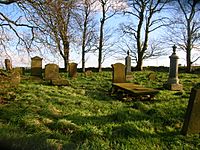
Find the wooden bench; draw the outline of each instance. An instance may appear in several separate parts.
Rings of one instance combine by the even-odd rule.
[[[131,83],[113,83],[112,86],[112,94],[117,93],[115,94],[119,94],[120,92],[118,91],[122,91],[121,93],[127,95],[125,96],[130,96],[134,98],[138,98],[139,97],[141,99],[147,99],[145,98],[152,99],[158,92],[159,94],[159,90],[154,89],[150,88],[146,88],[140,85],[135,84]]]

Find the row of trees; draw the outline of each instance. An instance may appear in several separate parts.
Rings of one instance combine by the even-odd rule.
[[[2,29],[6,26],[11,28],[29,52],[33,49],[39,48],[37,49],[45,48],[54,53],[59,53],[62,58],[63,58],[66,70],[68,67],[71,44],[81,48],[82,60],[82,70],[85,71],[85,54],[88,52],[94,52],[98,51],[98,68],[101,72],[101,66],[103,61],[103,57],[107,52],[111,51],[108,47],[107,42],[111,36],[106,33],[106,24],[114,15],[121,15],[122,18],[127,18],[125,22],[120,24],[119,30],[120,40],[118,46],[125,52],[129,50],[133,59],[137,63],[136,68],[138,70],[142,70],[143,63],[144,59],[160,56],[166,52],[163,49],[164,43],[160,40],[154,39],[154,33],[158,30],[163,32],[166,31],[163,37],[158,39],[164,39],[165,43],[172,44],[177,44],[179,48],[186,52],[187,71],[191,72],[191,65],[200,58],[199,54],[192,59],[192,52],[200,50],[199,41],[200,43],[200,2],[196,0],[140,0],[60,0],[0,0],[0,3],[7,4],[14,2],[22,11],[23,18],[25,18],[27,23],[25,24],[20,23],[20,18],[13,20],[9,18],[2,13],[0,13],[1,25]],[[13,26],[29,27],[31,36],[21,36]],[[100,16],[100,20],[96,20],[97,16]],[[2,5],[1,7],[7,7]]]

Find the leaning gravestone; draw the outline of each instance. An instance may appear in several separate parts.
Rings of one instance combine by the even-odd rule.
[[[198,133],[196,134],[200,133],[200,87],[199,89],[193,88],[191,91],[191,93],[189,101],[186,112],[186,114],[182,130],[182,134],[186,135],[187,134],[193,134]]]
[[[59,66],[55,64],[49,64],[45,65],[45,80],[49,80],[58,79],[59,77]]]
[[[42,58],[41,58],[37,56],[36,56],[32,58],[31,59],[31,75],[33,76],[37,76],[41,77],[42,75]]]
[[[115,83],[125,83],[126,82],[125,71],[125,65],[121,63],[115,63],[117,64],[113,64],[111,65],[113,70],[112,77],[113,75],[112,79],[112,82]]]
[[[12,69],[12,64],[10,60],[11,59],[5,59],[5,66],[7,71],[11,71]]]
[[[77,65],[79,64],[73,63],[69,63],[69,77],[76,78],[77,76]]]

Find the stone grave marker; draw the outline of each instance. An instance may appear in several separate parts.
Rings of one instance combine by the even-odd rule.
[[[149,72],[148,79],[152,81],[156,80],[156,74],[153,72],[151,72],[150,74]]]
[[[84,74],[86,77],[91,76],[92,76],[92,70],[88,70],[84,72]]]
[[[125,59],[125,63],[126,67],[125,72],[127,82],[128,81],[132,80],[133,78],[131,71],[131,59],[129,51],[127,51],[127,57]]]
[[[199,134],[200,132],[200,88],[196,89],[197,88],[192,88],[189,101],[186,112],[184,123],[182,129],[181,133],[185,135],[188,134]]]
[[[20,73],[16,71],[12,71],[10,79],[10,84],[11,82],[12,86],[16,86],[21,82],[21,78]]]
[[[73,63],[69,63],[69,77],[76,78],[77,76],[77,65],[79,64]]]
[[[11,71],[12,69],[12,64],[10,60],[11,59],[5,59],[5,66],[7,71]]]
[[[32,58],[31,59],[31,75],[33,76],[37,76],[41,77],[42,75],[42,58],[41,58],[37,56],[36,56]]]
[[[117,64],[113,64],[111,65],[113,70],[112,75],[112,82],[115,83],[125,83],[126,82],[125,71],[125,65],[121,63],[115,63]]]
[[[19,72],[20,75],[24,75],[25,73],[25,68],[23,67],[17,67],[13,68],[13,71],[18,72]]]
[[[179,57],[176,54],[176,47],[174,44],[173,48],[173,52],[171,56],[168,58],[170,58],[170,62],[169,75],[168,80],[166,84],[164,84],[164,87],[170,90],[177,91],[179,91],[183,89],[183,87],[180,83],[179,85],[178,72],[178,61]]]
[[[56,64],[48,64],[46,65],[45,66],[45,80],[49,80],[58,79],[60,78],[59,73],[59,66]]]

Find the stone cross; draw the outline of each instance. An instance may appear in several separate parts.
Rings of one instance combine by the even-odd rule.
[[[77,76],[77,65],[79,64],[73,63],[69,63],[69,77],[76,78]]]
[[[121,63],[115,63],[117,64],[113,64],[111,65],[113,70],[112,77],[112,82],[115,83],[125,83],[126,82],[125,71],[125,65]]]
[[[49,80],[58,79],[60,78],[59,73],[59,66],[56,64],[48,64],[46,65],[45,66],[45,80]]]
[[[38,57],[40,56],[36,56],[32,58],[31,59],[31,75],[33,76],[37,76],[41,77],[42,75],[42,58]]]
[[[200,108],[199,110],[200,106],[200,89],[198,89],[192,88],[189,101],[186,112],[186,114],[184,122],[182,129],[182,134],[186,135],[187,134],[199,134],[200,132]]]
[[[12,69],[12,64],[10,60],[11,59],[5,59],[5,66],[7,71],[11,71]]]
[[[167,83],[164,85],[167,89],[177,91],[183,90],[181,89],[183,88],[181,84],[179,84],[178,73],[178,60],[179,58],[176,54],[176,48],[177,48],[174,44],[173,48],[173,52],[171,56],[169,56],[170,60],[169,76],[168,79]]]

